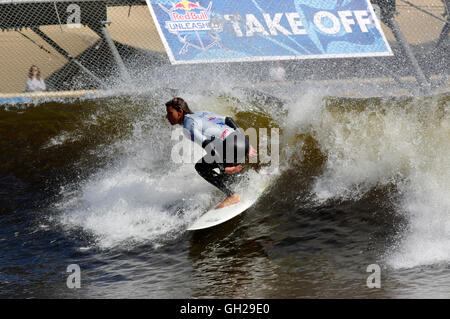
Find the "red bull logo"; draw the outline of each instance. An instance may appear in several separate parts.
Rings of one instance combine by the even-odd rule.
[[[198,2],[194,3],[184,0],[172,6],[172,21],[187,21],[191,20],[201,21],[205,21],[209,19],[208,15],[204,8],[200,6]],[[180,10],[184,10],[184,14],[180,14],[179,12],[176,12]],[[194,11],[191,10],[196,10]]]

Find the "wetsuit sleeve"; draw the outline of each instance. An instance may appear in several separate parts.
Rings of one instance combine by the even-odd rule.
[[[196,121],[192,119],[188,119],[188,121],[185,126],[185,130],[186,129],[190,139],[194,142],[202,146],[202,148],[205,141],[205,137],[202,133],[197,121]]]
[[[234,122],[234,120],[230,117],[226,117],[225,120],[225,124],[230,127],[236,130],[240,127]]]
[[[204,147],[205,142],[208,142],[205,137],[198,125],[195,125],[196,123],[194,122],[195,124],[194,124],[192,129],[191,132],[191,140],[200,145],[204,148],[205,146]]]

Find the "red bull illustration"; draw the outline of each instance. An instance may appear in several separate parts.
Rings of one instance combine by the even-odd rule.
[[[223,31],[221,27],[211,23],[211,15],[212,1],[206,8],[200,5],[199,2],[194,3],[186,0],[183,0],[178,3],[172,3],[172,7],[168,8],[159,3],[159,5],[162,10],[167,13],[171,20],[165,22],[165,27],[170,33],[175,34],[183,45],[179,52],[180,56],[186,54],[190,48],[192,48],[203,51],[206,51],[215,46],[223,48],[221,39],[218,33]]]

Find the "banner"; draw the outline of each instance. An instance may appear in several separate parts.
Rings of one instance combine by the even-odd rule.
[[[290,59],[342,58],[393,55],[382,31],[369,0],[201,0],[194,2],[184,0],[176,2],[168,0],[146,0],[156,26],[172,64],[275,60]]]

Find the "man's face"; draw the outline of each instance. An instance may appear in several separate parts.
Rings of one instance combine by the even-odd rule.
[[[167,112],[166,117],[171,124],[172,125],[181,124],[182,115],[182,111],[178,111],[172,107],[170,106],[165,108]]]

